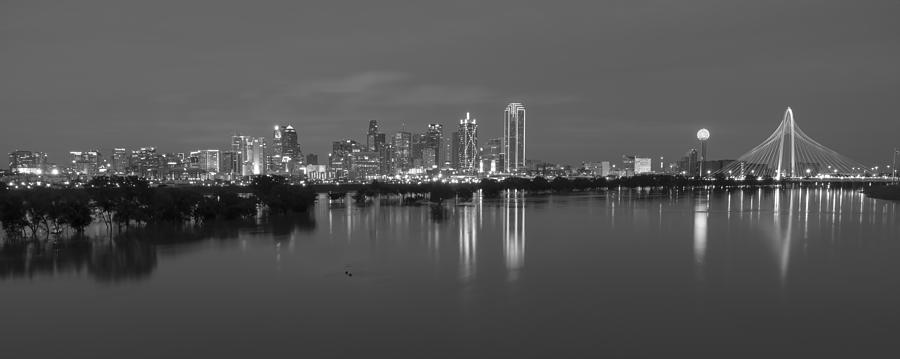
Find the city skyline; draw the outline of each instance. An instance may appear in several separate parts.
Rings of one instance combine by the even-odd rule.
[[[736,4],[715,2],[655,3],[651,6],[630,3],[512,6],[497,1],[490,4],[436,3],[436,9],[387,3],[359,5],[351,15],[334,4],[237,4],[217,1],[216,5],[157,3],[137,5],[87,3],[51,6],[37,2],[6,2],[3,6],[5,28],[0,54],[5,81],[0,86],[0,117],[8,125],[0,134],[4,153],[23,148],[44,151],[56,160],[74,149],[152,146],[179,151],[216,147],[235,132],[261,137],[273,124],[294,123],[307,151],[324,154],[332,139],[340,138],[369,120],[378,120],[384,128],[421,128],[433,122],[450,126],[461,112],[472,112],[487,125],[503,115],[498,105],[523,100],[537,120],[528,131],[543,134],[530,140],[528,151],[547,161],[576,163],[638,152],[669,157],[684,153],[696,129],[707,128],[716,135],[710,144],[716,157],[735,158],[777,123],[782,108],[793,105],[810,135],[852,158],[873,162],[889,157],[898,127],[898,63],[900,52],[894,44],[896,3],[868,1],[851,5],[836,1]],[[483,125],[482,138],[501,138],[502,126]],[[513,19],[529,26],[507,28],[499,25]],[[366,29],[365,34],[352,30],[350,23]],[[36,129],[55,129],[49,135]],[[572,154],[594,154],[585,159]]]

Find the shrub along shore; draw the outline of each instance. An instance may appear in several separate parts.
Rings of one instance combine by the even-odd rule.
[[[226,187],[222,188],[194,187],[179,188],[169,187],[151,187],[146,180],[134,177],[95,177],[81,188],[41,188],[11,191],[0,187],[0,221],[8,239],[47,238],[52,234],[68,234],[80,236],[91,223],[99,222],[105,225],[110,234],[115,230],[120,231],[129,227],[157,223],[180,224],[190,222],[199,223],[216,220],[237,220],[255,217],[261,208],[275,214],[307,211],[315,202],[316,193],[308,188],[289,185],[280,177],[261,176],[254,179],[249,187]]]

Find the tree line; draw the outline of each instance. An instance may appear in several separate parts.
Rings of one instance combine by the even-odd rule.
[[[97,222],[104,224],[109,232],[152,223],[178,223],[244,219],[256,216],[259,209],[264,209],[273,214],[285,214],[289,212],[305,212],[315,201],[316,193],[308,188],[289,185],[283,177],[269,176],[259,176],[254,178],[249,188],[231,187],[220,188],[196,187],[177,188],[161,186],[152,188],[145,179],[134,177],[101,176],[93,178],[81,188],[40,188],[12,191],[0,185],[0,222],[8,238],[15,239],[48,237],[52,234],[66,234],[82,235],[89,224]]]

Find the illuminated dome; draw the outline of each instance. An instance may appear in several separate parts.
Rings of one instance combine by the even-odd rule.
[[[703,128],[704,129],[700,129],[697,133],[697,136],[698,140],[704,141],[708,139],[710,137],[710,133],[707,129]]]

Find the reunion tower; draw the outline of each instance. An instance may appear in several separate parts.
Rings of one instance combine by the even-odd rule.
[[[698,161],[699,165],[699,174],[701,178],[704,177],[704,163],[707,159],[707,141],[710,137],[710,133],[707,129],[703,128],[697,132],[697,138],[700,143],[700,152]]]

